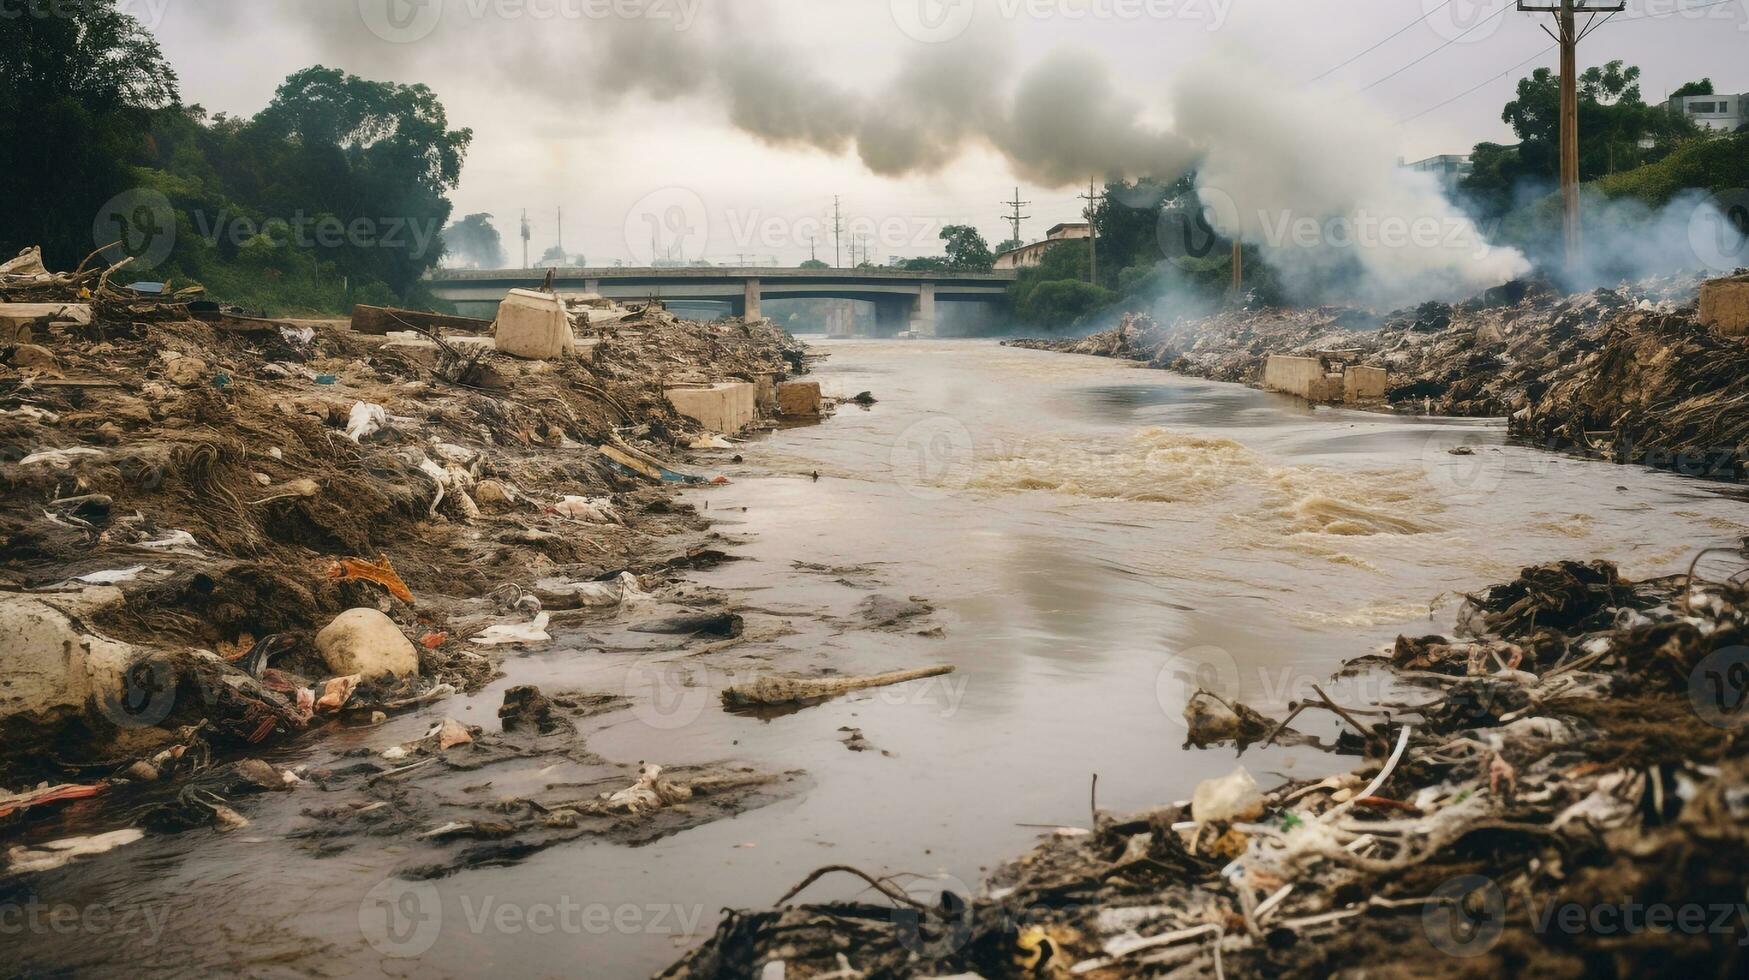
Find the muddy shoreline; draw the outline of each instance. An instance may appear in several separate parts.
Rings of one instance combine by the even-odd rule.
[[[802,880],[773,910],[733,912],[711,939],[662,974],[668,977],[765,976],[781,962],[785,976],[1330,976],[1499,975],[1503,970],[1555,976],[1670,974],[1725,977],[1740,973],[1749,936],[1741,868],[1749,833],[1742,725],[1749,720],[1741,674],[1749,674],[1749,595],[1734,575],[1626,582],[1608,562],[1538,565],[1467,598],[1449,635],[1402,636],[1388,652],[1355,658],[1342,673],[1383,672],[1402,685],[1402,697],[1375,704],[1296,703],[1287,718],[1267,718],[1216,691],[1198,690],[1185,709],[1193,743],[1238,748],[1233,773],[1200,784],[1192,798],[1131,815],[1099,810],[1094,782],[1090,825],[1057,828],[1030,853],[993,871],[977,894],[925,893],[904,878],[831,865]],[[1360,758],[1352,773],[1262,787],[1244,767],[1246,747],[1263,743],[1318,744],[1291,724],[1306,712],[1339,718],[1342,728],[1327,750]],[[820,878],[862,878],[868,900],[787,904]],[[1725,569],[1741,572],[1749,554],[1736,553]]]
[[[730,763],[668,767],[607,760],[585,749],[576,722],[627,706],[619,693],[511,687],[495,722],[445,720],[410,738],[398,719],[486,689],[506,658],[606,621],[700,653],[740,642],[742,619],[685,582],[688,572],[728,560],[707,517],[676,490],[712,482],[734,448],[673,408],[664,392],[675,385],[736,380],[769,392],[758,425],[777,423],[776,385],[807,368],[802,345],[766,322],[680,320],[658,306],[574,310],[581,353],[544,362],[486,353],[468,338],[407,331],[367,337],[333,321],[270,320],[117,290],[95,272],[61,276],[27,269],[0,281],[44,306],[10,322],[0,369],[1,611],[10,660],[0,719],[0,813],[14,885],[153,834],[245,829],[261,793],[311,793],[292,838],[318,858],[389,840],[405,850],[398,874],[422,881],[468,867],[509,863],[578,837],[639,843],[795,793],[802,773],[756,772]],[[537,782],[506,779],[501,771],[538,761],[546,769]],[[822,422],[830,405],[785,422]]]

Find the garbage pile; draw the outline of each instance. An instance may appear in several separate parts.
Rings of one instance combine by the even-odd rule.
[[[1378,317],[1362,311],[1336,308],[1237,310],[1161,324],[1144,315],[1127,316],[1116,328],[1075,340],[1014,340],[1010,346],[1123,358],[1198,377],[1260,386],[1269,355],[1344,352],[1360,363],[1389,370],[1388,402],[1395,410],[1447,416],[1508,417],[1514,433],[1547,448],[1676,469],[1695,475],[1738,478],[1749,463],[1749,417],[1738,408],[1749,389],[1742,341],[1721,336],[1701,325],[1696,310],[1697,278],[1673,275],[1567,295],[1540,281],[1513,282],[1456,305],[1433,301]]]
[[[772,910],[731,912],[713,937],[663,976],[1028,977],[1428,975],[1741,975],[1749,961],[1742,867],[1749,845],[1749,765],[1739,733],[1749,718],[1749,593],[1740,574],[1714,581],[1697,574],[1632,583],[1602,561],[1549,563],[1467,598],[1451,636],[1401,637],[1387,653],[1354,660],[1346,671],[1388,671],[1407,691],[1401,702],[1345,707],[1322,694],[1279,721],[1202,691],[1185,710],[1194,743],[1305,741],[1289,724],[1310,710],[1343,725],[1335,750],[1364,756],[1352,773],[1267,787],[1243,767],[1198,785],[1191,799],[1130,816],[1095,811],[1089,827],[1060,827],[1028,855],[992,873],[978,895],[924,894],[910,877],[835,865],[810,875]],[[785,906],[797,893],[828,874],[858,876],[871,890],[868,900]]]
[[[511,358],[474,339],[414,328],[373,337],[348,330],[345,322],[265,319],[197,300],[197,294],[148,295],[112,285],[122,265],[55,275],[33,249],[0,269],[0,623],[8,681],[0,691],[0,790],[36,785],[6,802],[0,818],[125,783],[183,784],[184,804],[218,821],[221,795],[190,780],[258,747],[333,724],[358,724],[481,688],[495,676],[500,651],[548,639],[552,628],[643,597],[666,583],[678,546],[663,540],[705,526],[695,509],[672,499],[673,480],[708,481],[674,460],[701,440],[724,444],[668,404],[663,385],[674,375],[771,380],[804,369],[798,344],[766,323],[680,321],[657,307],[593,311],[578,324],[577,354],[547,361]]]

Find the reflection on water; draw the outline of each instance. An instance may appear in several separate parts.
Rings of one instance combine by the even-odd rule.
[[[1341,662],[1404,631],[1446,628],[1455,596],[1552,557],[1611,557],[1635,576],[1679,572],[1695,549],[1741,535],[1749,507],[1662,473],[1559,458],[1508,445],[1497,423],[1416,420],[1306,406],[1291,399],[1095,359],[1012,350],[981,342],[832,342],[818,376],[830,394],[875,393],[877,406],[754,440],[728,487],[689,491],[746,559],[696,577],[746,606],[782,612],[793,633],[760,642],[753,654],[780,663],[859,672],[943,662],[957,666],[949,684],[866,692],[770,721],[728,716],[711,703],[674,725],[645,710],[590,719],[589,749],[611,759],[671,764],[732,760],[768,770],[806,769],[813,781],[802,796],[637,848],[570,845],[512,867],[476,870],[436,882],[441,932],[420,959],[396,959],[360,938],[359,903],[395,867],[394,842],[322,858],[281,839],[317,789],[258,803],[246,832],[151,840],[27,886],[43,901],[143,905],[167,910],[161,934],[149,949],[56,936],[32,937],[32,963],[113,973],[188,968],[345,975],[386,973],[649,975],[716,922],[719,908],[768,904],[820,864],[949,876],[974,886],[987,867],[1026,848],[1041,824],[1086,824],[1091,774],[1097,773],[1100,806],[1123,810],[1186,798],[1197,781],[1231,769],[1231,753],[1183,751],[1181,655],[1264,708],[1297,696]],[[506,680],[464,707],[487,725],[504,686],[521,682],[628,694],[628,672],[658,665],[705,671],[685,655],[603,651],[573,636],[552,650],[512,657]],[[532,931],[480,919],[488,901],[541,909],[569,903],[645,910],[624,929]],[[927,598],[942,636],[850,630],[837,621],[873,592]],[[1315,752],[1277,749],[1248,753],[1243,762],[1264,781],[1333,767]],[[889,755],[845,751],[843,728],[854,727]],[[821,881],[807,898],[853,896],[855,883]],[[458,709],[454,704],[404,722],[410,731]],[[679,909],[661,929],[650,924],[650,908]],[[827,575],[796,562],[860,570]]]

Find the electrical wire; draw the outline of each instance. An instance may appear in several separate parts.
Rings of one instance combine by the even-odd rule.
[[[1406,25],[1402,28],[1346,60],[1312,78],[1307,80],[1307,84],[1318,81],[1349,65],[1411,29],[1450,5],[1455,0],[1446,0],[1446,2]]]

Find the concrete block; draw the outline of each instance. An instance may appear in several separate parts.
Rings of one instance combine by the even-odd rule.
[[[806,417],[817,417],[821,414],[823,399],[820,385],[816,382],[785,382],[778,386],[777,395],[778,413],[783,416]]]
[[[692,386],[671,388],[666,391],[667,398],[679,414],[693,419],[709,431],[726,434],[734,434],[753,422],[757,416],[757,385],[745,382],[728,382],[704,386]]]
[[[1343,374],[1343,402],[1354,403],[1380,401],[1384,399],[1388,381],[1388,372],[1384,368],[1355,365],[1348,365]]]
[[[1266,362],[1264,377],[1264,388],[1296,395],[1300,397],[1316,400],[1327,392],[1324,382],[1326,372],[1321,358],[1285,355],[1271,355]]]
[[[1699,316],[1702,323],[1721,335],[1734,337],[1749,335],[1749,276],[1729,279],[1715,279],[1703,283],[1700,288]]]
[[[500,305],[495,330],[497,349],[504,354],[531,360],[550,360],[575,352],[575,341],[570,318],[561,299],[553,294],[530,290],[515,289],[510,291]]]

